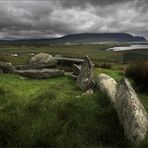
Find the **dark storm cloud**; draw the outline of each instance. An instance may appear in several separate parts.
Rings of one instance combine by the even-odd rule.
[[[60,2],[63,6],[68,7],[78,6],[85,7],[89,4],[94,6],[99,5],[103,6],[115,4],[120,3],[124,3],[132,0],[61,0]]]
[[[147,30],[148,22],[148,8],[147,10],[148,5],[146,0],[89,0],[31,0],[23,1],[25,0],[17,1],[14,0],[10,1],[0,1],[0,38],[8,36],[15,37],[50,37],[59,36],[71,33],[96,32],[128,32],[137,35],[143,35],[148,37],[148,28]]]

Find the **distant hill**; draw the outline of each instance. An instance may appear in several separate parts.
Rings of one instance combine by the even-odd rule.
[[[145,41],[147,40],[143,37],[135,36],[125,33],[85,33],[83,34],[73,34],[67,35],[61,38],[60,39],[60,40],[65,41],[80,43],[82,42],[83,44],[83,42],[88,43],[103,41],[112,41],[123,42],[138,41]]]
[[[7,38],[3,39],[3,41],[30,41],[34,42],[35,41],[47,41],[51,43],[87,43],[104,42],[134,42],[145,41],[147,40],[143,37],[139,36],[134,36],[130,34],[124,33],[85,33],[81,34],[72,34],[66,35],[62,37],[56,38],[51,38],[35,39],[19,39],[21,40],[14,38],[14,40],[13,39],[13,38],[7,40]]]

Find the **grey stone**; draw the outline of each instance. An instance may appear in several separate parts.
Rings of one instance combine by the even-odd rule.
[[[87,55],[84,59],[84,63],[82,65],[80,73],[78,76],[76,84],[77,87],[83,90],[87,90],[87,89],[91,88],[92,83],[93,79],[93,75],[94,65],[91,61]]]
[[[40,53],[38,54],[33,56],[30,60],[27,66],[28,67],[30,67],[27,69],[39,69],[51,67],[56,67],[57,63],[57,61],[52,57],[53,56],[46,53]]]
[[[76,58],[62,57],[54,57],[55,60],[60,61],[73,63],[78,64],[78,63],[81,64],[85,61],[82,59]]]
[[[4,62],[0,62],[0,68],[3,73],[13,73],[15,69],[13,65],[11,64],[13,63]]]
[[[112,100],[110,101],[114,103],[115,101],[115,99],[117,91],[117,82],[111,77],[103,73],[101,74],[99,74],[96,80],[97,86],[98,89],[102,92],[106,94],[106,95]]]
[[[54,57],[54,59],[58,61],[58,68],[63,69],[68,72],[71,71],[73,71],[73,64],[81,65],[84,61],[83,59],[74,58],[62,57]]]
[[[16,73],[20,75],[32,78],[43,79],[44,78],[48,78],[60,76],[64,75],[64,71],[63,70],[55,69],[45,69],[39,70],[41,69],[31,69],[29,70],[15,70],[15,74]]]
[[[115,103],[115,107],[117,111],[122,127],[123,125],[125,135],[129,141],[133,144],[138,145],[145,137],[147,132],[148,126],[148,116],[145,109],[141,103],[136,93],[132,87],[130,83],[127,79],[122,79],[122,80],[119,84],[117,91],[116,99]]]
[[[89,96],[94,95],[94,93],[93,89],[88,89],[86,92],[82,93],[81,97],[82,96]]]
[[[28,65],[19,65],[14,68],[17,70],[25,70],[30,69],[30,66]]]
[[[73,69],[74,75],[77,75],[78,76],[81,70],[81,65],[79,65],[73,64]]]

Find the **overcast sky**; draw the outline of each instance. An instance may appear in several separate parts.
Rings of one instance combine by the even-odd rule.
[[[148,4],[147,0],[17,0],[0,0],[0,38],[7,37],[52,37],[61,36],[66,34],[77,33],[85,33],[92,32],[96,33],[103,32],[124,32],[131,33],[135,35],[142,35],[148,39]]]

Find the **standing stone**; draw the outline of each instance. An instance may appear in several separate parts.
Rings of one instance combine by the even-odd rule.
[[[82,65],[80,73],[78,76],[76,84],[76,86],[83,90],[86,90],[90,88],[92,84],[93,79],[93,75],[94,65],[91,61],[87,55],[84,59],[84,63]]]
[[[147,132],[148,124],[148,120],[146,111],[135,92],[130,83],[127,79],[123,79],[120,83],[118,87],[115,104],[115,107],[117,111],[122,127],[123,125],[125,135],[129,141],[133,144],[138,145],[145,137]]]
[[[97,88],[102,92],[106,94],[111,100],[111,102],[113,102],[114,104],[115,100],[115,99],[117,91],[117,82],[111,77],[103,73],[101,74],[99,74],[96,81],[97,83]]]
[[[33,56],[30,60],[28,66],[27,64],[28,69],[38,69],[51,67],[55,67],[57,65],[57,61],[52,57],[53,56],[46,53],[40,53],[38,54]]]

